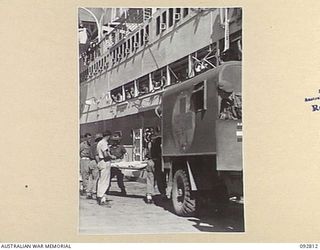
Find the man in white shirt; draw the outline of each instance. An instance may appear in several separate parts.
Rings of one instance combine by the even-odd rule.
[[[103,139],[97,144],[97,151],[99,159],[98,166],[98,168],[100,172],[100,174],[97,185],[97,200],[99,205],[106,205],[110,206],[107,201],[106,192],[110,184],[111,166],[111,160],[116,158],[116,157],[110,154],[108,141],[111,135],[111,132],[107,130],[103,135]]]

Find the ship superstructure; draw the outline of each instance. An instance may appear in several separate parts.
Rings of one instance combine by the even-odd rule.
[[[104,9],[105,16],[100,18],[98,28],[87,33],[83,38],[93,36],[94,32],[98,33],[94,38],[88,39],[81,45],[80,54],[80,125],[81,135],[87,132],[96,133],[108,129],[119,132],[122,136],[124,145],[132,145],[133,130],[158,127],[161,119],[157,119],[157,109],[160,105],[163,90],[169,86],[183,82],[219,65],[225,61],[236,60],[241,62],[242,50],[242,14],[240,8],[142,8],[128,9]]]

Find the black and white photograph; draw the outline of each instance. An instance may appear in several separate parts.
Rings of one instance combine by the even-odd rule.
[[[242,100],[242,7],[206,8],[142,8],[94,8],[87,6],[78,8],[78,25],[74,31],[78,32],[79,86],[79,178],[75,181],[79,182],[79,234],[87,235],[193,233],[245,233],[245,196],[243,151]]]

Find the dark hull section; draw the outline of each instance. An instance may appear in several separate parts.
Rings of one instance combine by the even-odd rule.
[[[123,117],[100,121],[90,123],[82,124],[80,126],[80,134],[83,135],[86,133],[90,133],[93,135],[97,133],[102,133],[106,130],[113,132],[121,131],[122,135],[122,144],[128,145],[132,145],[132,132],[131,134],[132,129],[135,129],[151,127],[155,128],[160,125],[160,120],[155,114],[154,110],[147,110],[149,111],[142,112],[135,114]]]

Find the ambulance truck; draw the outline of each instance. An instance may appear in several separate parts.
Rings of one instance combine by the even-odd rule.
[[[211,199],[221,205],[229,202],[230,197],[235,197],[238,201],[243,200],[242,136],[241,61],[229,61],[187,80],[179,84],[173,85],[165,89],[162,96],[162,163],[163,169],[168,172],[167,185],[167,195],[171,197],[175,213],[181,216],[194,215],[202,199]]]

